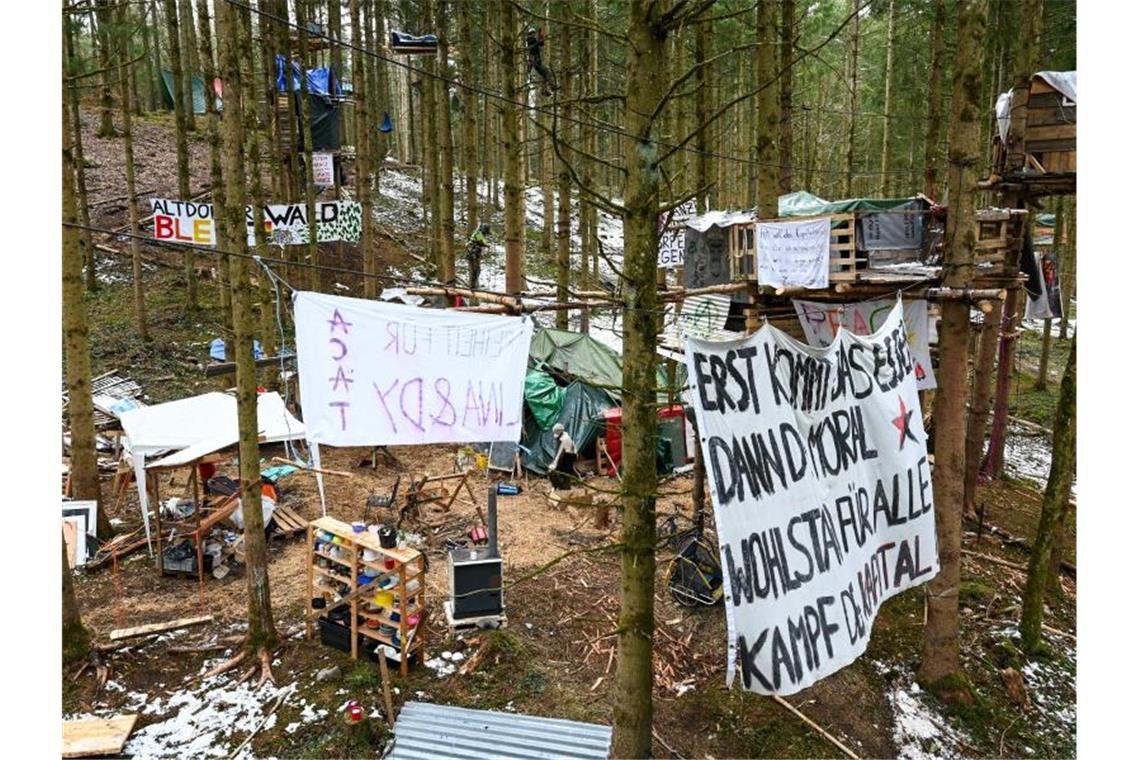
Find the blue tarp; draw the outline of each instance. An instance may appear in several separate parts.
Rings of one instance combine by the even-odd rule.
[[[307,70],[307,85],[310,94],[330,97],[330,78],[333,78],[331,66]],[[281,55],[276,55],[276,86],[278,91],[285,93],[288,89],[284,73],[285,65],[285,58]],[[301,88],[301,68],[298,62],[292,61],[293,87],[298,93]],[[338,77],[336,77],[335,96],[343,96],[344,92]]]
[[[225,341],[221,338],[217,338],[210,342],[209,351],[211,358],[220,361],[226,361],[225,352]],[[256,360],[265,359],[265,354],[259,341],[255,339],[253,346],[253,355]]]

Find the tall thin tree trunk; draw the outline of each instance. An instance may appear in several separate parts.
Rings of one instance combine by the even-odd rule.
[[[777,78],[780,49],[780,35],[778,9],[774,1],[757,3],[757,48],[755,61],[757,86],[762,87],[756,97],[757,144],[756,151],[758,185],[757,210],[759,219],[770,219],[778,217],[778,197],[780,193],[780,180],[778,156],[778,141],[780,129],[780,107],[779,92],[776,87],[771,85]]]
[[[558,300],[564,302],[570,300],[569,292],[571,259],[570,232],[571,200],[571,180],[568,165],[564,162],[559,162],[558,174],[557,291]],[[560,33],[558,62],[562,72],[569,70],[571,27],[563,26]],[[561,104],[554,115],[556,131],[565,129],[564,119],[567,107]],[[569,312],[560,310],[556,315],[556,328],[565,330],[569,328]],[[558,18],[569,19],[569,9],[566,0],[558,0],[557,5]]]
[[[277,638],[271,606],[264,524],[261,501],[257,414],[256,373],[252,355],[252,318],[250,304],[249,267],[243,259],[239,261],[232,276],[234,349],[236,372],[239,442],[239,464],[248,596],[248,631],[247,646],[253,651],[274,648]],[[224,173],[226,186],[226,202],[217,218],[218,245],[227,250],[243,252],[247,249],[244,199],[246,195],[243,138],[240,59],[238,37],[241,31],[235,8],[226,2],[215,3],[220,72],[227,98],[223,114]]]
[[[475,83],[475,73],[473,63],[473,38],[471,26],[470,1],[460,0],[456,3],[459,40],[459,79],[464,87],[459,90],[462,107],[461,126],[462,159],[465,178],[465,237],[469,237],[478,226],[477,166],[476,145],[476,127],[478,96],[473,87]]]
[[[90,227],[90,220],[86,182],[85,161],[82,138],[82,126],[78,93],[75,87],[67,86],[67,111],[73,136],[72,150],[76,175],[77,206],[79,222],[86,227]],[[81,231],[80,235],[86,287],[89,292],[95,292],[98,288],[95,252],[90,231]],[[67,23],[65,14],[66,26],[64,36],[67,67],[64,72],[74,76],[77,72],[74,45],[75,31],[73,25]]]
[[[183,57],[183,86],[186,126],[188,132],[196,132],[196,122],[194,113],[193,94],[193,73],[202,71],[198,58],[194,27],[194,20],[191,0],[178,0],[179,26],[181,37],[181,49]]]
[[[1021,6],[1021,18],[1018,26],[1019,46],[1015,65],[1013,90],[1010,106],[1010,122],[1006,142],[1006,172],[1021,172],[1024,168],[1026,157],[1025,145],[1030,81],[1035,71],[1039,53],[1044,0],[1025,0]]]
[[[176,155],[179,199],[187,201],[191,198],[188,140],[187,135],[188,128],[187,111],[192,109],[188,94],[184,92],[183,67],[177,7],[174,0],[164,0],[172,76],[176,139]],[[194,266],[194,252],[188,248],[183,255],[184,275],[187,281],[187,311],[192,313],[198,310],[197,281]]]
[[[961,567],[961,525],[964,488],[966,427],[962,412],[968,401],[969,304],[944,302],[939,333],[939,356],[938,391],[935,402],[935,469],[932,477],[941,570],[928,586],[928,614],[921,665],[918,674],[919,681],[942,695],[955,690],[954,678],[960,671],[958,627],[958,597]],[[957,40],[948,168],[951,192],[948,201],[946,286],[967,287],[972,280],[975,255],[974,189],[977,182],[978,138],[983,110],[979,87],[981,49],[987,0],[960,0],[958,7]]]
[[[984,316],[981,335],[975,353],[973,386],[969,410],[965,452],[966,458],[963,507],[965,514],[970,515],[976,511],[975,499],[991,405],[993,400],[993,379],[999,329],[1001,324],[1001,310],[994,309]]]
[[[319,265],[319,249],[316,213],[316,195],[312,169],[314,148],[309,84],[307,73],[310,65],[308,21],[309,17],[309,0],[297,0],[295,8],[297,17],[301,74],[300,80],[302,153],[300,176],[305,198],[309,237],[304,258],[309,265]],[[313,290],[319,290],[319,271],[314,266],[305,269],[305,278]],[[368,139],[365,135],[363,155],[357,155],[358,169],[367,172]],[[358,107],[367,102],[367,94],[361,91]],[[366,287],[371,278],[366,278]]]
[[[143,4],[141,11],[142,15],[141,31],[144,48],[143,72],[147,85],[146,90],[148,110],[152,112],[158,110],[160,106],[160,96],[157,79],[158,73],[155,63],[157,55],[156,47],[158,42],[157,23],[153,2],[148,2]]]
[[[1052,459],[1035,540],[1028,567],[1026,585],[1022,598],[1022,612],[1020,621],[1021,645],[1024,652],[1032,654],[1039,648],[1042,624],[1045,592],[1048,586],[1048,573],[1057,525],[1062,522],[1063,511],[1070,498],[1076,451],[1076,424],[1077,342],[1075,336],[1071,343],[1067,366],[1063,377],[1053,426]]]
[[[1023,320],[1025,295],[1024,288],[1019,287],[1007,289],[1003,313],[1002,332],[999,344],[994,406],[988,450],[983,468],[983,476],[989,478],[1001,478],[1004,473],[1005,439],[1009,413],[1009,401],[1020,326]],[[1031,210],[1025,222],[1022,245],[1031,247],[1035,216]]]
[[[710,115],[709,95],[711,90],[712,64],[707,63],[710,56],[709,50],[712,34],[712,23],[707,21],[694,25],[696,63],[699,67],[695,77],[694,125],[701,125]],[[709,133],[712,126],[706,126],[700,130],[695,139],[697,200],[698,211],[702,213],[710,211],[715,203],[716,194],[710,187],[714,181],[710,155]]]
[[[437,53],[437,63],[439,78],[435,83],[433,91],[438,93],[437,119],[438,139],[440,155],[440,204],[439,248],[441,259],[441,277],[443,282],[455,283],[454,155],[450,113],[448,62],[450,46],[447,32],[449,15],[447,0],[434,0],[438,42]]]
[[[484,94],[482,98],[482,141],[481,176],[484,183],[484,214],[487,221],[491,219],[494,208],[491,204],[492,191],[491,187],[494,177],[493,161],[492,112],[488,95]],[[483,78],[481,83],[486,90],[495,91],[494,75],[494,57],[492,51],[492,36],[487,30],[496,28],[493,17],[493,6],[487,14],[483,36],[482,55]]]
[[[844,166],[843,197],[850,198],[853,194],[853,189],[856,125],[859,102],[858,95],[859,37],[860,20],[857,13],[852,20],[847,58],[849,92],[848,97],[848,111],[846,125],[846,149]],[[850,0],[850,8],[853,15],[860,8],[860,0]]]
[[[328,12],[328,34],[336,41],[331,45],[330,56],[330,63],[335,75],[336,81],[341,82],[343,74],[343,62],[342,29],[343,25],[341,15],[342,0],[328,0],[327,4]],[[346,131],[346,119],[341,118],[339,125],[339,133],[341,145],[345,143]]]
[[[257,219],[266,204],[266,195],[263,182],[261,132],[257,125],[258,85],[260,81],[252,50],[252,12],[239,6],[238,11],[244,32],[239,36],[239,57],[243,72],[241,76],[243,105],[242,121],[246,153],[249,157],[249,198]],[[276,354],[276,306],[270,294],[272,284],[267,273],[257,267],[255,272],[259,286],[258,310],[262,348],[270,356]],[[270,256],[267,234],[263,224],[255,224],[254,229],[256,253],[264,259]]]
[[[146,323],[146,305],[144,296],[143,273],[139,237],[140,233],[139,224],[138,200],[135,196],[136,184],[132,127],[131,90],[129,82],[131,73],[126,63],[129,58],[129,43],[124,37],[119,44],[119,75],[120,111],[127,197],[126,203],[128,215],[132,269],[132,285],[134,300],[135,329],[139,339],[144,342],[149,340]],[[125,5],[120,5],[117,14],[118,21],[122,26],[126,17]]]
[[[924,194],[937,201],[939,194],[938,171],[942,158],[940,150],[942,139],[943,116],[942,109],[942,95],[944,76],[943,70],[945,54],[944,27],[946,22],[946,11],[945,0],[933,0],[933,11],[934,15],[930,32],[931,46],[931,66],[927,97],[928,103],[924,153]],[[989,155],[983,152],[983,157]]]
[[[793,52],[796,39],[795,28],[796,0],[781,0],[780,61],[780,143],[779,147],[780,161],[780,193],[793,192],[793,182],[792,157],[793,151],[793,126],[792,115],[794,78],[793,63]],[[751,119],[749,124],[756,124]]]
[[[887,54],[884,76],[884,103],[882,148],[880,170],[880,197],[891,198],[892,185],[890,172],[893,158],[891,134],[895,95],[894,89],[895,63],[897,40],[896,30],[897,24],[897,0],[889,0],[888,19]]]
[[[100,126],[96,136],[103,138],[108,138],[117,136],[113,121],[112,73],[111,7],[109,0],[97,0],[95,5],[98,28],[93,37],[97,42],[100,71]]]
[[[76,499],[101,501],[95,442],[94,413],[91,385],[91,367],[86,303],[84,296],[83,267],[79,231],[73,227],[64,227],[62,231],[62,314],[68,398],[67,408],[71,441],[70,445],[72,494]],[[71,131],[65,108],[62,113],[62,207],[64,223],[76,224],[75,182],[76,178]],[[97,509],[97,534],[103,539],[111,537],[111,527],[104,508]],[[61,98],[67,98],[67,60],[62,61]]]
[[[371,180],[368,174],[368,159],[371,141],[370,112],[367,100],[366,65],[360,50],[363,41],[361,11],[359,0],[352,0],[350,7],[350,22],[353,47],[352,62],[353,86],[356,99],[354,110],[356,147],[355,186],[356,200],[362,204],[363,218],[360,243],[364,261],[365,272],[370,275],[376,274],[377,266],[372,244],[372,203]],[[364,282],[366,298],[375,298],[376,279],[369,275]]]
[[[500,10],[502,25],[501,29],[503,92],[505,98],[500,111],[503,122],[502,156],[505,163],[504,180],[506,269],[506,290],[514,295],[522,291],[524,282],[525,232],[524,204],[522,183],[523,139],[523,116],[521,106],[517,105],[525,93],[525,88],[519,86],[517,64],[518,29],[517,12],[513,3],[506,3]]]
[[[1062,307],[1062,316],[1059,327],[1059,340],[1068,340],[1069,334],[1071,305],[1075,292],[1076,283],[1077,233],[1077,218],[1075,198],[1072,202],[1072,213],[1069,221],[1064,248],[1058,262],[1061,280],[1060,284]]]
[[[162,68],[161,45],[161,36],[159,29],[161,24],[158,7],[156,0],[149,0],[148,5],[153,27],[150,31],[151,47],[151,55],[147,57],[151,63],[153,71],[152,87],[155,106],[152,110],[157,110],[164,107],[161,76]]]
[[[579,192],[579,206],[582,267],[580,288],[586,289],[592,281],[595,286],[599,283],[599,239],[597,233],[598,209],[583,193]],[[598,16],[597,0],[590,0],[586,5],[587,21],[592,27],[585,32],[585,43],[582,50],[584,78],[579,85],[586,96],[593,97],[598,94],[599,35],[595,28]],[[586,152],[592,156],[598,155],[598,133],[591,121],[586,118],[581,125],[582,143]],[[594,179],[593,162],[584,159],[581,174],[585,186],[593,186]],[[589,334],[589,311],[585,309],[580,312],[580,333]]]
[[[225,192],[221,164],[220,114],[218,110],[213,84],[218,72],[214,57],[208,0],[198,0],[198,26],[199,58],[202,64],[203,77],[206,84],[206,103],[207,141],[210,151],[211,200],[217,210],[225,205]],[[232,301],[230,287],[230,259],[224,254],[219,261],[219,283],[222,313],[227,316],[232,313]],[[226,345],[232,348],[232,335],[228,334],[229,319],[222,319],[223,329],[227,331]]]
[[[1068,222],[1066,198],[1062,197],[1057,200],[1055,214],[1053,245],[1057,261],[1062,263],[1065,259],[1065,249],[1067,248]],[[1048,380],[1048,372],[1052,339],[1052,318],[1045,318],[1044,323],[1038,373],[1034,389],[1043,391],[1047,388]],[[1048,294],[1043,292],[1042,297],[1048,299]],[[1067,310],[1067,306],[1063,305],[1063,310]]]
[[[625,309],[622,316],[623,334],[622,506],[623,510],[621,542],[622,587],[618,623],[618,647],[611,755],[616,758],[649,757],[653,725],[652,690],[653,686],[652,645],[654,626],[654,558],[657,478],[654,444],[657,426],[656,391],[656,356],[658,292],[656,286],[658,196],[661,173],[657,162],[660,125],[653,115],[667,90],[668,58],[668,31],[660,18],[664,8],[654,0],[632,0],[626,37],[627,90],[625,94],[622,149],[625,171],[623,198]]]

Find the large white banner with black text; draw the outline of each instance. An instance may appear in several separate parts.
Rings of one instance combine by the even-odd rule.
[[[533,326],[529,319],[424,308],[299,291],[294,297],[301,404],[308,437],[313,442],[339,446],[501,441],[518,441],[522,427],[523,385]]]
[[[724,573],[729,637],[728,684],[734,681],[737,658],[746,688],[757,693],[791,695],[854,661],[866,648],[877,609],[889,597],[933,578],[939,571],[933,505],[932,482],[911,354],[900,302],[872,335],[858,336],[845,330],[826,348],[809,347],[768,325],[746,339],[726,342],[686,341],[686,358],[713,501]]]
[[[858,335],[868,335],[880,327],[893,309],[897,299],[886,298],[847,304],[819,302],[791,299],[808,343],[814,346],[826,346],[832,342],[840,326]],[[904,316],[908,343],[915,361],[915,373],[918,390],[936,389],[937,385],[930,357],[930,323],[928,301],[920,299],[904,301]]]

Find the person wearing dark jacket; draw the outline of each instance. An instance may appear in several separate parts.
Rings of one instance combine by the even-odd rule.
[[[533,27],[529,27],[526,32],[526,45],[529,71],[534,71],[542,78],[543,82],[542,96],[551,97],[555,88],[553,74],[549,68],[542,63],[542,50],[545,43],[546,35],[544,30]]]
[[[483,250],[488,244],[486,236],[490,231],[490,225],[482,222],[469,238],[466,254],[469,267],[470,279],[469,286],[471,290],[476,290],[478,286],[481,258]]]

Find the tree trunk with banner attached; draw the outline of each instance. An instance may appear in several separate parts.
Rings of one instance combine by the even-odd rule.
[[[263,680],[271,677],[268,670],[269,654],[278,644],[270,599],[264,520],[262,516],[258,440],[256,373],[252,355],[252,325],[249,267],[244,259],[236,259],[232,279],[234,350],[236,373],[239,440],[239,463],[248,600],[248,630],[246,654],[257,654],[261,659]],[[226,202],[217,218],[219,248],[243,253],[247,248],[244,200],[246,196],[242,114],[244,105],[241,96],[239,40],[241,32],[236,6],[224,2],[215,4],[220,74],[228,97],[223,113],[224,176],[226,187]]]
[[[958,599],[961,565],[961,525],[964,490],[966,425],[962,412],[968,402],[969,303],[944,301],[939,336],[939,357],[938,388],[935,403],[935,458],[933,488],[941,570],[927,587],[928,612],[921,665],[918,672],[918,681],[944,699],[969,700],[971,695],[961,671],[958,629]],[[945,283],[947,287],[967,287],[972,280],[975,252],[974,193],[979,171],[978,137],[982,116],[980,55],[987,0],[961,0],[958,5],[957,39],[948,173],[950,180],[947,221]]]

